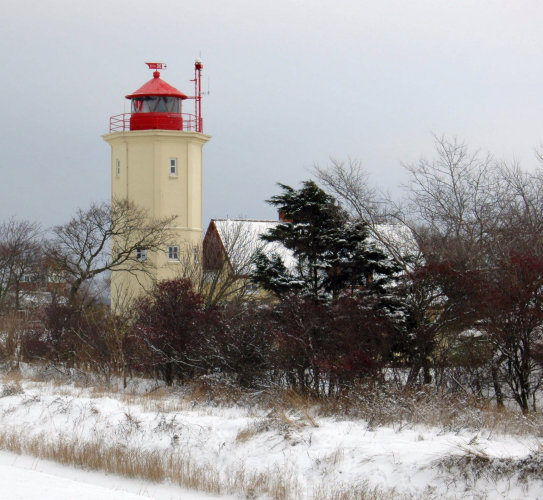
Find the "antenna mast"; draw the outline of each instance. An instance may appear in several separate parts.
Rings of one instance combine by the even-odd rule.
[[[195,104],[196,126],[196,131],[202,133],[203,131],[203,124],[201,104],[201,74],[203,67],[202,61],[199,58],[195,60],[195,80],[194,78],[195,86]]]

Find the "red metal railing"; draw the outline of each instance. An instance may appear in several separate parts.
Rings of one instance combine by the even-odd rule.
[[[179,114],[168,113],[168,114],[182,118],[183,127],[183,131],[188,131],[203,132],[203,122],[202,118],[192,114],[183,113]],[[130,119],[132,115],[131,113],[124,113],[116,115],[110,117],[110,124],[109,129],[110,133],[120,131],[130,131]]]

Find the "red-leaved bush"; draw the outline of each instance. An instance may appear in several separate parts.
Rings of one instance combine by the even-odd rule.
[[[141,299],[137,305],[138,316],[131,337],[132,343],[139,344],[139,349],[132,348],[133,352],[140,352],[139,366],[148,371],[154,372],[169,385],[175,380],[182,380],[203,371],[204,367],[198,355],[198,343],[217,325],[219,316],[216,309],[205,309],[202,297],[193,290],[192,283],[186,278],[159,282],[150,295]]]

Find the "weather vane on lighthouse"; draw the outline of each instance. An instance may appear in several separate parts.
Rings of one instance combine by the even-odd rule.
[[[148,68],[157,70],[160,69],[166,69],[167,67],[168,66],[164,63],[151,62],[147,62],[144,64],[148,65]]]
[[[153,78],[137,90],[125,97],[131,100],[131,113],[125,113],[110,117],[110,132],[132,130],[138,130],[159,129],[189,131],[203,133],[201,76],[204,63],[199,59],[194,62],[194,79],[189,80],[194,83],[194,95],[189,96],[173,87],[160,78],[159,70],[166,69],[167,65],[162,62],[145,62],[149,69],[153,71]],[[183,113],[182,100],[194,100],[194,114]]]

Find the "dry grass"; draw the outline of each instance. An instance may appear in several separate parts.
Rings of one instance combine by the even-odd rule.
[[[336,397],[326,398],[315,397],[308,394],[300,394],[292,390],[272,389],[251,393],[247,391],[242,395],[237,393],[235,398],[229,395],[227,401],[236,400],[238,404],[267,411],[270,418],[283,421],[288,426],[304,426],[318,427],[318,418],[323,417],[363,419],[368,422],[368,427],[393,426],[396,430],[421,425],[433,427],[449,432],[459,432],[465,430],[475,432],[486,431],[492,433],[526,436],[543,437],[543,412],[524,414],[515,407],[509,408],[497,408],[492,401],[462,395],[446,393],[431,388],[423,389],[404,389],[385,384],[378,386],[359,385]],[[219,404],[218,392],[228,392],[224,389],[213,391],[215,404]],[[200,387],[200,398],[204,398],[205,390]]]
[[[543,480],[543,454],[538,452],[521,459],[507,458],[494,458],[476,449],[467,449],[464,454],[456,456],[449,456],[436,462],[436,466],[447,474],[449,474],[457,478],[461,477],[467,482],[474,485],[478,480],[483,479],[495,483],[499,480],[505,480],[512,484],[518,481],[526,484],[530,482]]]
[[[212,376],[204,377],[181,386],[151,386],[145,393],[138,387],[123,390],[119,385],[100,383],[90,384],[92,377],[81,375],[74,380],[70,374],[59,372],[50,367],[45,367],[29,377],[25,374],[25,382],[46,383],[58,386],[59,394],[74,395],[74,387],[92,398],[113,397],[129,405],[138,406],[146,411],[168,413],[189,410],[201,407],[208,411],[212,408],[244,407],[249,416],[261,416],[266,413],[269,420],[290,427],[310,426],[318,427],[318,417],[353,418],[367,420],[369,428],[392,426],[398,430],[417,425],[425,425],[451,432],[466,430],[476,432],[485,431],[502,434],[543,437],[543,412],[523,414],[515,407],[510,409],[497,409],[493,402],[456,394],[444,393],[431,388],[414,390],[401,389],[387,384],[354,387],[336,397],[319,398],[279,388],[269,388],[253,391],[241,388],[227,380]],[[16,369],[0,376],[4,384],[16,384],[11,388],[15,390],[23,378]]]
[[[202,469],[195,467],[185,460],[179,458],[165,457],[163,452],[158,451],[129,450],[119,447],[109,447],[100,442],[90,443],[83,443],[64,441],[52,443],[41,437],[26,440],[11,436],[0,435],[0,441],[3,447],[19,453],[28,453],[36,457],[54,460],[66,465],[73,465],[95,470],[100,470],[128,477],[134,477],[157,481],[171,480],[183,485],[191,487],[197,486],[205,491],[214,492],[220,492],[212,475],[208,469]]]
[[[1,390],[0,391],[0,398],[16,395],[25,393],[20,383],[16,381],[14,382],[10,382],[3,385]]]
[[[6,397],[25,393],[21,384],[22,378],[20,372],[16,370],[12,370],[7,374],[3,378],[3,385],[0,391],[0,397]]]
[[[303,420],[312,427],[318,427],[314,413],[317,406],[312,399],[301,395],[292,390],[281,391],[281,396],[278,400],[278,406],[282,411],[284,413],[291,411],[297,412],[302,417],[297,420]]]
[[[196,465],[189,458],[174,452],[152,451],[109,446],[103,442],[83,442],[66,440],[50,441],[44,436],[28,438],[18,434],[0,433],[0,448],[20,454],[29,454],[39,458],[51,460],[67,465],[102,471],[127,477],[159,482],[169,481],[183,487],[215,494],[241,494],[247,498],[251,498],[257,495],[266,495],[279,500],[301,498],[300,489],[295,479],[286,473],[272,472],[249,474],[241,469],[222,473],[215,467],[210,464],[203,466]]]
[[[398,430],[421,424],[452,432],[466,430],[476,432],[485,431],[511,435],[543,437],[543,412],[523,414],[515,407],[499,409],[490,401],[456,394],[444,393],[431,388],[414,390],[401,389],[387,384],[354,387],[336,397],[319,398],[279,388],[269,388],[259,391],[243,389],[228,381],[214,376],[204,377],[181,386],[168,387],[155,386],[142,393],[141,388],[123,389],[116,385],[98,383],[89,386],[90,379],[82,375],[74,379],[60,372],[52,372],[48,366],[31,377],[25,376],[25,382],[33,381],[57,385],[59,391],[65,390],[62,385],[69,385],[66,395],[74,395],[74,386],[94,398],[112,397],[131,405],[136,405],[146,411],[168,413],[193,409],[199,406],[206,409],[236,406],[246,408],[249,416],[267,414],[270,420],[279,421],[288,426],[305,426],[318,427],[318,417],[353,418],[366,420],[370,428],[382,426],[392,426]],[[4,383],[20,383],[22,376],[16,369],[0,377]]]
[[[342,463],[344,459],[344,449],[342,448],[337,448],[336,450],[329,455],[321,459],[321,462],[324,462],[334,467],[336,467]]]
[[[23,380],[24,379],[20,371],[16,369],[13,369],[1,375],[1,379],[5,384],[12,383],[20,384]]]
[[[214,465],[198,466],[189,459],[173,452],[149,451],[108,446],[102,442],[85,442],[62,440],[51,442],[44,436],[28,438],[18,434],[0,433],[0,448],[20,454],[29,454],[42,459],[52,460],[65,465],[106,472],[132,478],[137,478],[157,482],[168,481],[183,487],[214,494],[236,494],[248,499],[264,496],[276,500],[293,500],[306,498],[296,478],[290,472],[277,470],[263,473],[248,473],[243,469],[229,470],[222,474]],[[370,487],[366,484],[355,486],[328,486],[323,483],[315,488],[311,496],[314,500],[378,500],[407,499],[413,497],[398,494],[393,490],[389,491]],[[341,451],[329,460],[336,462],[341,459]]]
[[[505,408],[499,409],[490,401],[461,395],[446,393],[431,388],[414,390],[397,388],[383,384],[384,385],[368,387],[361,385],[335,398],[313,398],[309,397],[298,399],[297,406],[305,405],[307,410],[318,416],[359,418],[367,421],[369,428],[384,426],[392,426],[397,430],[418,425],[424,425],[441,429],[448,432],[459,432],[465,430],[476,432],[485,431],[502,434],[543,437],[543,416],[541,412],[528,414],[524,414],[515,407],[511,409]]]
[[[268,405],[266,416],[240,430],[236,438],[236,442],[246,442],[258,434],[272,430],[277,432],[282,435],[286,440],[290,439],[292,430],[310,426],[314,428],[319,426],[313,415],[313,410],[309,405],[309,401],[294,392],[290,391],[282,391],[278,396],[275,406]]]
[[[212,465],[198,466],[188,458],[172,452],[138,450],[119,447],[108,447],[104,442],[95,442],[91,443],[65,440],[51,442],[44,436],[29,438],[16,434],[0,433],[0,448],[20,454],[29,454],[38,458],[56,461],[64,465],[80,467],[91,470],[103,471],[121,476],[159,482],[169,481],[182,487],[214,494],[237,494],[249,499],[264,496],[277,500],[292,500],[305,498],[301,487],[293,475],[285,471],[274,471],[262,473],[247,473],[244,469],[226,471],[222,473]],[[371,488],[366,485],[351,487],[344,486],[332,487],[322,484],[314,489],[312,496],[315,500],[385,500],[411,497],[400,496],[393,491],[388,492],[377,488]]]
[[[258,434],[263,431],[259,425],[252,424],[240,430],[237,434],[235,438],[236,442],[246,442],[248,441]]]
[[[259,434],[271,431],[277,432],[279,434],[286,440],[290,440],[292,429],[301,427],[301,425],[287,417],[283,412],[278,416],[268,416],[257,421],[240,430],[236,437],[236,441],[240,443],[248,441]]]
[[[339,486],[332,488],[322,485],[314,489],[312,496],[313,500],[413,500],[415,497],[411,495],[401,494],[393,490],[384,490],[376,487],[372,488],[366,482],[361,485],[353,486],[344,485],[343,487]],[[429,495],[424,494],[416,496],[417,499],[422,500],[429,498],[433,498]]]

